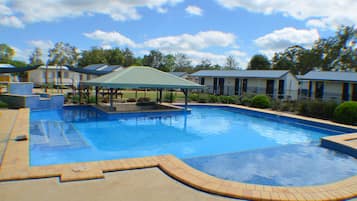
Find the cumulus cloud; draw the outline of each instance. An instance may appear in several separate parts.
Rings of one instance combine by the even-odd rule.
[[[246,9],[253,12],[261,13],[265,14],[280,13],[286,16],[290,16],[297,19],[302,20],[307,20],[307,25],[317,27],[321,27],[323,28],[330,27],[334,28],[341,24],[350,25],[357,24],[357,3],[353,0],[335,1],[337,0],[323,0],[305,1],[267,0],[253,0],[249,1],[243,0],[216,0],[219,4],[229,9],[233,9],[237,7]]]
[[[110,48],[114,45],[127,46],[133,47],[139,54],[148,54],[150,49],[156,49],[166,54],[171,54],[182,53],[188,56],[192,61],[193,65],[199,64],[203,59],[208,59],[214,64],[225,65],[226,57],[230,55],[237,57],[237,61],[241,64],[247,63],[245,61],[246,53],[236,50],[238,46],[235,41],[236,37],[234,34],[214,30],[201,32],[194,34],[184,34],[172,36],[160,37],[147,40],[141,43],[138,43],[118,32],[106,32],[101,30],[97,30],[91,33],[84,33],[85,36],[91,39],[101,41],[101,48]],[[220,54],[213,53],[207,50],[214,47],[225,48],[230,51]]]
[[[32,40],[27,43],[34,47],[47,50],[54,47],[54,45],[52,41],[48,40]]]
[[[118,21],[135,20],[142,18],[138,11],[138,8],[147,8],[162,13],[167,11],[167,6],[171,6],[183,1],[184,0],[145,0],[129,1],[125,0],[119,1],[106,0],[98,1],[95,0],[79,1],[61,0],[63,1],[41,0],[37,0],[35,4],[31,1],[14,0],[10,1],[0,1],[0,24],[7,25],[9,20],[16,21],[17,28],[22,24],[46,21],[48,22],[67,17],[76,17],[85,15],[102,14],[110,16],[114,20]]]
[[[291,27],[287,27],[282,29],[273,31],[273,32],[265,35],[254,40],[254,42],[261,50],[264,53],[268,56],[272,56],[273,52],[280,51],[286,48],[294,45],[298,45],[302,46],[306,48],[310,48],[314,42],[319,38],[319,32],[315,29],[309,29],[311,30],[301,29],[299,30],[295,28]]]
[[[203,12],[201,8],[200,7],[189,5],[191,6],[187,6],[185,10],[185,11],[191,15],[194,15],[201,16]]]
[[[231,33],[227,33],[219,31],[206,31],[204,32],[200,32],[194,35],[189,34],[185,34],[174,36],[161,37],[149,40],[144,42],[143,46],[145,47],[157,49],[170,51],[181,50],[198,50],[214,46],[222,47],[233,46],[235,45],[235,35]]]
[[[123,35],[118,32],[106,32],[99,30],[97,30],[91,33],[84,33],[85,36],[91,39],[98,40],[102,41],[103,46],[108,46],[109,44],[113,44],[113,43],[117,45],[124,46],[134,47],[136,46],[135,42]]]

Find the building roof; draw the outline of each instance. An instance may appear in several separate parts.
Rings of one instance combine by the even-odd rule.
[[[306,74],[300,77],[299,79],[302,80],[316,80],[335,81],[340,81],[357,82],[357,72],[342,72],[324,71],[311,71]]]
[[[107,73],[118,70],[123,67],[119,65],[115,65],[99,64],[92,64],[90,65],[89,65],[83,68],[83,69],[88,70],[92,70],[105,72]]]
[[[188,74],[187,73],[187,72],[169,72],[169,73],[178,77],[182,77]]]
[[[59,66],[53,65],[45,66],[47,65],[43,65],[38,68],[43,69],[58,70],[68,70],[68,67],[66,66]]]
[[[17,73],[33,70],[38,68],[39,66],[38,64],[37,66],[33,66],[21,67],[4,67],[0,68],[0,74],[3,73]]]
[[[280,78],[290,72],[286,70],[201,70],[192,74],[191,75],[191,76],[202,77],[232,77],[251,78]]]
[[[141,66],[134,66],[132,67],[124,68],[99,77],[91,80],[81,82],[81,85],[90,86],[97,86],[109,88],[159,88],[170,89],[181,88],[188,89],[199,88],[203,88],[204,86],[198,84],[184,79],[162,71],[158,70],[154,68]]]

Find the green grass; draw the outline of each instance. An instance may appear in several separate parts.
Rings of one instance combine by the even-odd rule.
[[[5,103],[1,101],[0,102],[0,108],[8,108],[8,105]]]

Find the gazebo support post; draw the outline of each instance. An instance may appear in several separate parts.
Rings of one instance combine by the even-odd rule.
[[[90,88],[88,85],[87,90],[87,104],[89,104],[90,98]]]
[[[110,88],[110,111],[113,111],[113,88]]]
[[[95,102],[97,106],[98,103],[98,86],[96,86],[95,89]]]
[[[185,111],[187,111],[188,99],[188,89],[184,89],[183,91],[185,96]]]
[[[160,89],[159,94],[159,100],[161,104],[162,102],[162,89]]]
[[[81,85],[78,89],[79,97],[79,104],[81,104]]]

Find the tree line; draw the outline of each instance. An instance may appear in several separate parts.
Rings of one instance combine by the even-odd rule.
[[[134,65],[139,66],[150,66],[167,72],[174,71],[182,71],[190,73],[200,70],[224,70],[241,69],[234,56],[228,56],[224,65],[212,64],[209,59],[203,59],[199,64],[193,65],[191,59],[185,54],[180,53],[174,54],[165,54],[157,50],[152,50],[147,54],[142,57],[136,57],[132,51],[128,48],[121,49],[119,48],[105,49],[97,47],[92,47],[91,49],[80,52],[76,47],[68,43],[58,42],[48,52],[48,58],[46,62],[42,60],[43,54],[41,48],[35,48],[29,57],[29,65],[69,65],[81,68],[91,64],[99,64],[120,65],[125,67]],[[287,48],[281,52],[276,52],[271,59],[261,54],[257,54],[253,56],[248,64],[248,69],[277,70],[289,70],[295,74],[304,74],[309,71],[314,69],[325,70],[357,70],[357,30],[352,26],[340,26],[335,35],[325,39],[322,38],[314,42],[311,49],[296,45]],[[18,67],[27,66],[25,62],[13,60],[15,53],[14,49],[6,44],[0,44],[0,63],[9,63]]]

